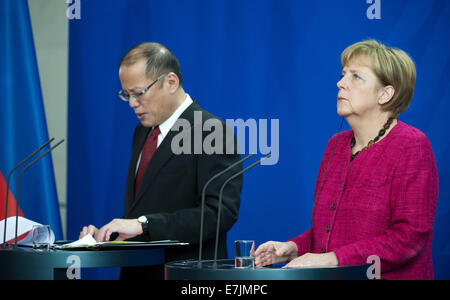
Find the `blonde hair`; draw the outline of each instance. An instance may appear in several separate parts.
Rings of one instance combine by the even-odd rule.
[[[397,117],[409,107],[413,96],[416,79],[416,70],[414,62],[407,53],[400,49],[388,47],[377,41],[373,40],[368,40],[356,43],[346,48],[341,55],[341,63],[343,68],[353,59],[368,59],[369,63],[368,67],[372,69],[383,86],[393,85],[395,92],[390,101],[382,105],[382,110],[391,112],[393,117]]]

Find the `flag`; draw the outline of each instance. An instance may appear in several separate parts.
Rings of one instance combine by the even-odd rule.
[[[16,201],[10,190],[7,192],[9,193],[8,198],[8,204],[7,211],[5,214],[6,206],[6,201],[7,183],[3,176],[2,172],[0,170],[0,200],[1,198],[0,205],[0,220],[1,220],[5,219],[5,215],[8,219],[8,217],[15,216],[16,214],[17,204],[16,206]],[[19,206],[19,211],[18,215],[23,217],[23,214]],[[0,241],[1,244],[4,241]]]
[[[15,204],[17,200],[22,215],[26,218],[45,225],[50,225],[57,239],[62,239],[62,230],[51,156],[49,154],[27,170],[21,178],[19,199],[17,199],[17,177],[22,168],[18,168],[12,177],[9,191],[6,190],[6,182],[9,172],[20,162],[48,140],[48,135],[32,32],[27,0],[0,0],[0,7],[0,167],[0,220],[5,219],[5,205],[6,193],[9,193],[8,216],[15,215]],[[44,149],[34,158],[45,151]],[[61,151],[62,147],[55,150]]]

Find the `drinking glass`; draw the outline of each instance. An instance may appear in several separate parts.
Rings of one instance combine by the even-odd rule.
[[[251,240],[236,240],[235,243],[235,267],[238,268],[250,268],[250,269],[255,267],[255,259],[254,255],[255,249],[255,241]]]

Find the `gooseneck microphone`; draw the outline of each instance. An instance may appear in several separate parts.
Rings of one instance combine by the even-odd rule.
[[[204,213],[205,199],[206,189],[207,187],[212,181],[221,176],[233,168],[255,155],[256,154],[251,154],[246,157],[234,163],[225,169],[215,175],[208,180],[204,186],[202,191],[201,206],[201,220],[200,229],[199,248],[199,252],[198,267],[200,268],[202,264],[201,265],[202,257],[203,233],[204,231]]]
[[[52,142],[55,138],[52,138],[49,140],[37,149],[30,154],[23,160],[14,167],[9,173],[7,179],[6,191],[5,206],[5,219],[3,241],[3,249],[7,248],[6,247],[6,235],[7,227],[8,209],[9,191],[10,179],[14,171],[22,165],[37,153],[40,151]]]
[[[214,267],[217,267],[217,261],[218,247],[219,237],[220,225],[221,213],[222,203],[223,191],[225,187],[229,182],[245,172],[258,165],[263,161],[271,157],[271,153],[242,170],[234,174],[227,179],[223,184],[220,190],[219,196],[218,211],[217,221],[216,234],[214,261]]]
[[[18,176],[17,189],[16,204],[16,215],[15,234],[15,238],[14,247],[17,248],[18,232],[18,225],[19,205],[19,200],[20,182],[22,174],[30,167],[33,165],[42,158],[52,151],[57,147],[64,142],[64,139],[63,139],[42,154],[22,169]]]

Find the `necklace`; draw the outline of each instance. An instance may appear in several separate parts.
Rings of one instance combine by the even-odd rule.
[[[391,117],[392,118],[389,118],[383,127],[379,132],[378,134],[374,139],[370,140],[368,144],[363,148],[354,154],[351,154],[350,162],[359,154],[366,149],[376,143],[386,132],[390,127],[392,123],[395,118]],[[350,144],[351,148],[352,149],[355,145],[356,142],[355,137],[353,137]]]

